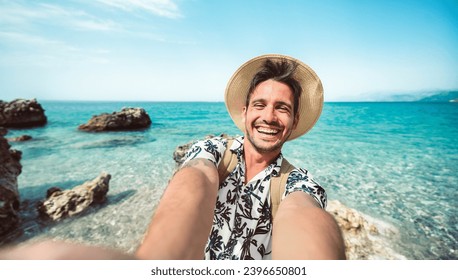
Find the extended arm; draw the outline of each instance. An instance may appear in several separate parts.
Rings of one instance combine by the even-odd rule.
[[[280,205],[274,221],[273,228],[272,255],[273,259],[345,259],[345,247],[340,229],[332,216],[318,206],[316,201],[309,194],[299,191],[287,195]]]
[[[216,199],[218,175],[214,164],[205,159],[196,159],[191,161],[174,175],[161,200],[144,239],[135,256],[141,259],[204,259],[204,249],[211,227],[214,208]],[[125,254],[111,249],[91,246],[81,244],[55,241],[47,241],[0,249],[0,259],[112,259],[134,259],[134,256]]]
[[[194,159],[189,162],[181,169],[174,176],[167,187],[154,215],[151,223],[145,237],[136,254],[138,258],[145,259],[203,259],[205,245],[211,228],[217,192],[218,176],[217,170],[214,164],[205,159]]]
[[[0,260],[127,260],[134,259],[134,255],[129,255],[114,249],[87,245],[83,244],[60,241],[45,240],[43,241],[23,244],[19,245],[0,249]]]

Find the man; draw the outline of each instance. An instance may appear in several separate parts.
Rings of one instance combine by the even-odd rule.
[[[220,137],[198,142],[188,151],[186,161],[170,182],[160,202],[147,233],[137,252],[139,258],[154,259],[345,259],[345,253],[341,233],[333,217],[323,210],[326,204],[325,191],[313,180],[305,169],[294,169],[289,175],[278,211],[274,220],[272,215],[270,189],[271,178],[279,175],[283,159],[281,152],[283,144],[304,134],[313,127],[321,112],[323,103],[323,90],[320,80],[309,66],[293,58],[280,55],[264,55],[250,60],[240,67],[229,81],[225,96],[226,106],[234,122],[244,133],[244,137],[238,137],[229,148],[227,140]],[[237,155],[237,164],[227,178],[219,178],[217,168],[226,149]]]
[[[322,209],[327,205],[325,191],[313,180],[305,169],[294,169],[288,175],[277,213],[273,218],[274,205],[270,201],[276,198],[270,191],[270,184],[274,177],[280,176],[284,159],[281,151],[283,144],[304,134],[311,129],[319,117],[323,103],[323,90],[319,78],[307,65],[290,57],[279,55],[266,55],[252,59],[241,66],[229,81],[225,96],[226,106],[234,122],[244,133],[244,137],[238,137],[229,147],[227,139],[219,137],[196,143],[190,150],[182,167],[173,177],[163,195],[146,234],[135,255],[141,259],[345,259],[343,242],[340,230],[332,216]],[[48,241],[0,251],[0,259],[128,259],[132,256],[107,249],[68,243]],[[219,178],[217,168],[227,148],[236,155],[237,163],[226,178]]]

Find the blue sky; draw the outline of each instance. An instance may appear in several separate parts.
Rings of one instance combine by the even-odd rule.
[[[238,66],[252,57],[267,53],[281,53],[299,58],[314,69],[323,82],[326,101],[365,100],[375,95],[423,91],[458,89],[458,0],[421,0],[413,1],[389,0],[377,1],[351,0],[331,1],[288,0],[280,1],[258,0],[211,1],[207,0],[110,0],[58,1],[0,1],[0,99],[9,101],[15,98],[33,98],[52,100],[123,100],[168,101],[222,101],[226,83]]]

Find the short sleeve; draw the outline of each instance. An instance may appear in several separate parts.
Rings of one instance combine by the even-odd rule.
[[[298,168],[300,169],[294,169],[290,174],[287,180],[285,191],[283,198],[289,194],[296,191],[302,191],[311,195],[318,203],[323,209],[326,207],[327,202],[327,198],[325,190],[317,183],[313,179],[306,169]]]
[[[207,159],[215,164],[216,167],[220,163],[222,155],[226,149],[227,145],[227,139],[220,137],[215,137],[207,139],[198,141],[192,145],[190,149],[186,153],[185,157],[184,165],[191,160],[196,158]]]

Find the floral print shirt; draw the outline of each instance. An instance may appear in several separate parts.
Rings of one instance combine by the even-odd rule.
[[[270,178],[279,174],[283,157],[281,153],[276,160],[253,178],[245,186],[245,166],[243,154],[243,137],[237,137],[230,148],[232,152],[237,154],[238,162],[236,167],[219,187],[214,213],[213,224],[210,235],[205,248],[205,259],[271,259],[271,247],[272,221],[270,201]],[[313,180],[307,170],[298,168],[292,171],[288,177],[283,198],[294,191],[303,191],[313,196],[323,209],[326,205],[326,194],[323,188]],[[227,139],[219,137],[198,141],[187,151],[185,163],[195,158],[202,158],[210,160],[217,167],[227,147]]]

